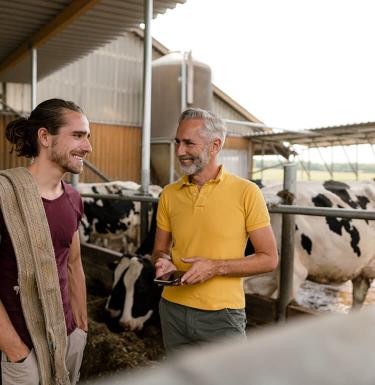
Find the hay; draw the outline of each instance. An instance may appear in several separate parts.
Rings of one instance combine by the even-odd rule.
[[[155,322],[146,324],[145,329],[137,333],[129,331],[115,332],[121,330],[113,324],[111,324],[106,316],[104,309],[106,298],[103,298],[90,296],[88,301],[89,321],[89,328],[88,339],[81,370],[81,378],[86,379],[92,377],[97,377],[110,372],[115,372],[140,366],[147,366],[154,365],[166,355],[163,347],[160,326]]]

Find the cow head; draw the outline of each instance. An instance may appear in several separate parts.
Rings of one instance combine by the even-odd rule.
[[[148,256],[127,256],[121,258],[114,271],[114,279],[111,294],[108,299],[105,307],[111,318],[118,318],[119,325],[128,330],[141,330],[147,320],[149,320],[154,312],[157,308],[161,293],[161,289],[153,282],[155,270]]]

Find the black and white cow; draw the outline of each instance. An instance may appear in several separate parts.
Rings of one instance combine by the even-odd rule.
[[[125,329],[132,330],[141,330],[146,322],[157,312],[159,302],[161,294],[161,288],[154,283],[155,273],[155,269],[151,261],[151,255],[155,238],[156,226],[156,206],[152,215],[149,234],[133,256],[125,255],[120,259],[114,271],[112,290],[105,307],[111,318],[117,321],[119,325]]]
[[[140,202],[123,200],[113,200],[90,198],[83,198],[84,206],[84,216],[81,221],[80,232],[81,240],[87,242],[92,243],[117,251],[123,252],[127,254],[133,254],[140,245]],[[117,182],[99,183],[82,183],[78,185],[78,189],[81,194],[87,193],[106,194],[114,194],[122,196],[133,196],[139,193],[140,185],[134,182],[128,181],[115,181]],[[161,187],[154,185],[150,185],[150,194],[154,197],[158,197],[161,191]]]
[[[145,324],[152,316],[157,311],[157,307],[160,299],[161,289],[153,281],[155,274],[155,270],[148,256],[138,256],[123,256],[114,270],[114,280],[112,290],[105,307],[111,318],[116,319],[121,327],[128,330],[141,330]]]
[[[346,218],[324,217],[296,215],[294,286],[295,292],[307,277],[311,280],[320,283],[341,283],[351,280],[353,284],[353,307],[360,306],[364,301],[371,282],[375,275],[375,221],[362,220]],[[331,181],[325,182],[298,182],[294,204],[302,206],[375,210],[375,183],[371,181],[346,183]],[[266,295],[276,295],[277,281],[274,273],[262,276],[246,278],[245,283],[245,291]],[[268,203],[280,203],[277,193],[282,189],[282,185],[276,184],[261,189]],[[278,242],[281,238],[281,214],[271,214],[271,223]]]

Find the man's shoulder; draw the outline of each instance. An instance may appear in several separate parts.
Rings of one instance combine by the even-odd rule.
[[[242,187],[241,186],[246,189],[248,188],[252,188],[257,187],[255,183],[250,181],[250,180],[244,178],[228,172],[226,172],[225,175],[224,180],[223,178],[224,183],[231,184],[231,185],[234,184],[238,186],[238,187]]]
[[[76,203],[81,201],[81,198],[80,193],[69,184],[63,181],[62,180],[63,187],[66,195],[67,195],[71,202]]]
[[[169,193],[174,192],[180,190],[182,183],[182,179],[179,179],[178,181],[168,184],[163,187],[162,193]]]

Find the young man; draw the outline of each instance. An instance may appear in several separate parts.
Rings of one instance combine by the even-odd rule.
[[[6,137],[14,145],[18,155],[34,159],[28,167],[0,171],[0,349],[2,353],[1,371],[3,385],[18,384],[30,385],[59,384],[77,384],[88,327],[87,320],[85,279],[81,261],[78,228],[83,209],[80,194],[62,180],[66,171],[77,174],[82,171],[84,157],[92,150],[89,140],[90,132],[88,120],[79,107],[73,103],[58,99],[50,99],[39,104],[32,112],[28,119],[21,118],[9,123],[6,129]]]
[[[212,113],[199,109],[188,109],[181,114],[176,135],[176,152],[184,177],[177,182],[165,187],[160,199],[157,218],[157,229],[153,257],[156,268],[156,276],[161,277],[176,269],[186,271],[182,278],[180,286],[172,286],[164,288],[160,305],[160,314],[165,347],[169,352],[198,342],[210,341],[221,337],[237,335],[245,336],[246,317],[244,309],[245,303],[241,277],[273,271],[277,265],[277,247],[270,224],[268,212],[262,194],[255,184],[228,173],[218,163],[217,156],[224,143],[226,133],[224,123]],[[245,258],[244,251],[249,236],[255,250],[254,254]]]

